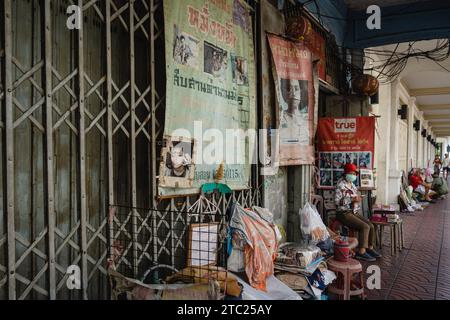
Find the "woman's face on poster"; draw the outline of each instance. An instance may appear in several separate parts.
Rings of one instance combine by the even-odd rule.
[[[184,156],[183,151],[181,147],[176,146],[172,148],[171,155],[171,160],[173,168],[177,169],[183,166],[184,162]]]
[[[290,109],[298,108],[299,105],[301,100],[301,92],[300,85],[298,80],[294,80],[290,79],[287,81],[286,90],[286,102],[287,102]]]

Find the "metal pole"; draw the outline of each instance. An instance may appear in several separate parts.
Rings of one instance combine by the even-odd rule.
[[[106,62],[107,106],[107,135],[108,169],[108,193],[109,195],[108,200],[109,206],[113,206],[115,202],[114,195],[114,181],[113,176],[114,172],[113,151],[113,135],[112,114],[112,69],[111,46],[112,48],[111,39],[111,7],[110,0],[105,0],[106,30]],[[109,229],[109,242],[110,249],[113,244],[114,238],[114,220],[111,218]],[[112,249],[110,252],[110,259],[114,259]]]
[[[6,154],[6,184],[7,238],[8,244],[7,248],[8,254],[8,282],[9,300],[16,300],[15,257],[15,220],[14,192],[15,188],[14,183],[14,127],[12,79],[12,25],[11,21],[12,17],[11,0],[4,0],[4,13],[5,17],[4,21],[5,61],[4,79],[5,93],[5,124]]]
[[[45,110],[46,132],[46,172],[47,176],[46,197],[48,228],[48,249],[49,271],[49,296],[51,300],[56,300],[56,286],[55,263],[55,219],[54,196],[54,183],[53,160],[53,134],[52,101],[52,45],[51,22],[51,5],[50,0],[46,0],[43,8],[44,10],[44,23],[45,45],[43,50],[43,54],[45,61],[45,72],[44,76],[45,82]]]
[[[153,209],[157,209],[157,202],[156,198],[157,194],[156,162],[156,137],[156,89],[155,78],[156,80],[155,67],[155,7],[154,0],[149,0],[150,4],[150,58],[151,104],[151,158],[152,156],[151,165],[152,182],[151,189],[152,205]],[[151,211],[153,222],[153,256],[155,263],[158,258],[158,242],[157,221],[158,211]]]
[[[135,74],[135,37],[134,4],[135,0],[129,0],[129,32],[130,40],[129,38],[130,54],[130,110],[131,130],[130,134],[131,140],[131,176],[132,198],[132,213],[133,247],[133,264],[135,272],[134,276],[137,276],[138,262],[137,251],[138,247],[137,240],[137,208],[136,171],[136,129],[135,131],[136,117],[135,110],[136,106],[135,95],[136,91]]]
[[[79,114],[79,172],[80,208],[81,243],[82,280],[82,293],[83,299],[87,300],[88,275],[87,264],[87,230],[86,221],[87,217],[86,196],[86,178],[85,155],[85,103],[84,74],[84,41],[83,37],[84,23],[83,19],[80,20],[80,28],[78,31],[78,92]],[[80,8],[83,8],[83,0],[78,0],[78,4]]]

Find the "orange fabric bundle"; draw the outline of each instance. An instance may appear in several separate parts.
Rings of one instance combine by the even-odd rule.
[[[246,233],[249,238],[251,245],[246,243],[245,250],[245,271],[251,286],[260,290],[266,291],[266,278],[274,274],[274,260],[276,259],[277,251],[277,242],[274,228],[266,221],[262,219],[253,219],[254,215],[259,216],[255,213],[250,215],[243,215],[242,218],[245,228]]]

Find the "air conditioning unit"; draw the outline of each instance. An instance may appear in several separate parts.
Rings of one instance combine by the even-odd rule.
[[[398,111],[398,115],[400,116],[402,120],[406,120],[407,119],[408,111],[408,106],[406,105],[402,105]]]
[[[427,135],[427,130],[425,129],[423,129],[421,133],[422,137],[424,137],[424,139]]]

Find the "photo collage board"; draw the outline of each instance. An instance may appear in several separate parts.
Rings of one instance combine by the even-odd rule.
[[[323,152],[319,153],[320,184],[321,187],[335,187],[344,174],[344,166],[348,163],[353,163],[360,169],[373,169],[373,153],[369,151],[367,152]],[[354,183],[358,188],[360,185],[359,179]]]

